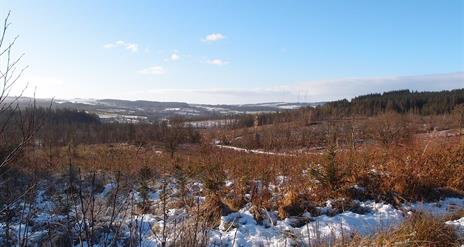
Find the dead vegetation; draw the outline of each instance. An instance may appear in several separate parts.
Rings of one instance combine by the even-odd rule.
[[[66,217],[58,225],[41,226],[50,233],[41,237],[41,241],[51,246],[56,245],[105,243],[111,245],[113,241],[134,246],[139,245],[149,231],[161,245],[208,246],[208,233],[213,229],[224,228],[237,231],[239,225],[235,220],[226,224],[222,219],[247,207],[256,223],[265,227],[273,227],[280,221],[287,220],[291,226],[298,228],[307,225],[314,216],[325,215],[332,217],[348,211],[358,214],[370,213],[359,203],[368,200],[388,203],[400,209],[403,203],[436,201],[448,197],[464,197],[464,145],[459,136],[422,138],[428,131],[421,128],[423,118],[393,114],[387,114],[361,120],[347,119],[300,126],[298,122],[288,128],[279,129],[279,125],[239,130],[203,130],[201,143],[181,143],[184,128],[170,129],[163,142],[95,144],[77,144],[44,146],[29,144],[17,155],[11,166],[2,172],[3,181],[0,195],[5,202],[22,195],[27,188],[31,188],[13,207],[4,209],[1,216],[7,230],[0,234],[9,243],[25,241],[31,229],[22,232],[22,237],[13,236],[10,225],[15,222],[26,221],[34,215],[25,210],[17,212],[17,205],[26,207],[33,205],[33,198],[42,191],[54,202],[55,210]],[[397,244],[439,246],[438,242],[456,243],[460,240],[453,236],[443,221],[415,215],[395,231],[381,233],[365,238],[345,237],[344,245],[356,244],[367,245],[393,245]],[[212,142],[216,135],[230,139],[232,135],[244,133],[253,137],[249,142],[260,142],[250,145],[270,152],[255,153],[218,148]],[[307,149],[301,149],[295,138],[313,137],[312,133],[319,133],[320,139],[312,139]],[[280,155],[273,155],[274,149],[262,147],[286,146],[286,150]],[[289,233],[289,238],[298,243],[298,237]],[[431,234],[440,235],[430,238],[425,232],[434,230]],[[298,136],[309,128],[315,132]],[[330,199],[331,209],[322,210]],[[431,119],[428,125],[433,125],[437,119]],[[147,220],[145,215],[157,215]],[[149,230],[143,227],[151,221]],[[281,134],[286,138],[275,138]]]
[[[460,246],[464,241],[457,236],[454,229],[445,223],[445,220],[439,217],[435,217],[425,214],[418,213],[410,216],[398,227],[387,231],[381,232],[369,237],[355,237],[350,243],[338,244],[341,246],[435,246],[433,247]]]

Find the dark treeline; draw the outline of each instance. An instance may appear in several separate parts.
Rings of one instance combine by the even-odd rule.
[[[102,123],[96,114],[90,114],[84,111],[65,109],[28,108],[21,111],[12,111],[1,114],[2,122],[9,121],[9,126],[0,138],[0,142],[7,145],[20,142],[22,137],[22,133],[27,126],[24,122],[29,124],[34,123],[37,129],[33,139],[36,145],[43,146],[58,146],[74,144],[125,143],[143,144],[148,143],[162,142],[189,143],[195,143],[200,141],[200,134],[191,127],[184,127],[182,120],[174,120],[169,123],[166,121],[162,121],[150,123]],[[174,136],[177,140],[171,140]]]
[[[321,107],[320,110],[324,113],[332,114],[351,115],[355,114],[360,115],[371,116],[386,112],[409,113],[424,115],[435,115],[449,113],[453,110],[455,106],[464,103],[464,89],[455,89],[457,90],[434,92],[412,92],[408,90],[402,90],[386,92],[382,94],[372,94],[360,96],[353,98],[351,102],[345,99],[338,101],[330,102]]]
[[[404,113],[409,113],[421,115],[435,115],[451,113],[456,106],[464,104],[464,89],[455,89],[457,90],[434,92],[417,92],[406,90],[401,90],[360,96],[353,98],[350,102],[346,99],[330,102],[317,107],[308,107],[297,110],[291,110],[274,113],[263,113],[256,115],[243,115],[239,117],[234,127],[252,127],[256,121],[260,125],[275,124],[273,123],[296,121],[303,121],[308,124],[319,121],[330,119],[337,119],[345,117],[358,116],[374,116],[380,114],[389,112]]]
[[[39,116],[44,116],[44,120],[45,120],[47,124],[69,124],[73,123],[86,124],[101,124],[99,117],[95,114],[91,114],[84,111],[65,109],[55,109],[51,110],[42,108],[39,108],[35,110]]]

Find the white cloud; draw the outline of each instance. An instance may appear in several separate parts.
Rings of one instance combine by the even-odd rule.
[[[194,103],[223,104],[240,104],[266,102],[315,102],[336,100],[345,98],[350,99],[356,96],[372,93],[380,93],[393,90],[406,89],[421,91],[434,91],[455,89],[464,87],[464,72],[459,72],[455,73],[450,73],[427,75],[405,76],[350,78],[327,80],[308,81],[303,83],[264,87],[212,88],[207,88],[203,89],[199,88],[160,88],[148,90],[132,92],[132,98],[142,98],[163,101],[178,101]]]
[[[298,84],[292,86],[296,92],[304,92],[309,101],[315,101],[334,100],[346,98],[350,99],[357,96],[372,93],[383,93],[381,92],[403,89],[408,89],[418,91],[434,91],[460,88],[464,88],[464,72],[457,72],[455,73],[432,74],[424,75],[400,76],[368,77],[356,78],[345,78],[329,80],[309,81]]]
[[[115,88],[81,91],[78,82],[83,79],[69,78],[60,78],[56,75],[26,76],[15,87],[15,91],[11,95],[16,95],[25,86],[25,82],[29,82],[29,88],[25,95],[32,96],[35,88],[37,87],[37,97],[41,98],[45,97],[72,98],[78,97],[85,98],[93,97],[98,98],[111,98],[142,99],[160,101],[179,101],[192,103],[227,104],[239,104],[280,101],[285,102],[313,102],[334,100],[346,98],[350,99],[356,96],[369,93],[382,92],[401,89],[406,89],[422,91],[434,91],[464,88],[464,72],[406,76],[394,76],[351,78],[343,78],[327,80],[312,80],[299,83],[293,83],[267,86],[263,83],[259,86],[239,84],[235,88],[227,87],[214,87],[202,88],[201,84],[190,83],[194,88],[177,86],[173,83],[159,85],[155,88],[141,88],[137,89],[133,87],[129,90],[123,90]],[[136,72],[155,76],[167,73],[162,66],[156,65]]]
[[[214,42],[222,40],[226,38],[227,37],[220,33],[213,33],[206,36],[206,37],[202,39],[204,43],[205,42]]]
[[[179,61],[189,56],[187,54],[183,54],[178,50],[172,50],[171,52],[170,50],[169,56],[164,59],[164,62],[174,62]]]
[[[116,48],[123,48],[132,52],[137,52],[138,50],[138,44],[134,43],[125,42],[125,41],[120,40],[111,43],[105,44],[103,47],[107,49]]]
[[[139,74],[154,75],[162,75],[166,73],[165,69],[163,67],[159,66],[153,66],[137,71]]]
[[[209,64],[221,66],[219,65],[226,65],[230,63],[227,61],[226,61],[219,59],[213,59],[211,60],[210,60],[205,61]]]
[[[170,56],[170,60],[172,61],[176,61],[180,59],[180,55],[177,53],[172,53]]]

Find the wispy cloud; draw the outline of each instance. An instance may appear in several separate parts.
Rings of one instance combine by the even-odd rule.
[[[222,66],[220,65],[225,65],[229,64],[229,61],[227,61],[220,59],[212,59],[210,60],[205,61],[208,63],[208,64]]]
[[[163,67],[159,66],[153,66],[137,71],[139,74],[152,75],[162,75],[166,73],[165,69]]]
[[[109,43],[104,45],[103,47],[107,49],[116,48],[123,48],[130,51],[135,53],[136,52],[139,50],[138,45],[139,44],[127,42],[120,40],[119,40],[111,43]]]
[[[173,62],[178,61],[180,60],[182,56],[178,53],[180,52],[175,51],[171,53],[168,58],[164,59],[165,62],[169,62],[169,61]]]
[[[134,97],[150,98],[162,101],[185,101],[193,103],[228,104],[239,104],[265,102],[274,102],[278,101],[287,102],[314,102],[336,100],[345,98],[349,99],[360,95],[377,92],[379,93],[387,91],[402,89],[407,89],[421,91],[432,91],[456,89],[464,87],[464,72],[458,72],[456,73],[435,74],[429,75],[377,77],[353,78],[346,78],[330,80],[319,80],[278,86],[241,88],[226,88],[190,89],[186,88],[178,89],[169,88],[148,90],[133,92]]]
[[[375,92],[380,93],[387,91],[402,89],[407,89],[419,91],[433,91],[460,88],[464,88],[464,72],[457,72],[453,73],[432,74],[424,75],[398,76],[371,77],[353,78],[345,78],[329,80],[308,81],[291,86],[298,92],[304,92],[310,100],[314,99],[318,100],[333,100],[346,98],[349,99],[359,95],[367,94]]]
[[[202,40],[204,42],[214,42],[222,40],[226,38],[227,37],[220,33],[212,33],[210,34],[205,36]]]
[[[191,55],[185,54],[183,53],[178,50],[174,49],[176,50],[173,50],[168,53],[167,52],[168,56],[164,59],[164,62],[174,62],[182,60],[189,57]],[[163,50],[161,53],[165,53]]]
[[[194,103],[221,104],[225,103],[228,104],[241,104],[257,102],[276,101],[291,98],[293,98],[293,93],[283,88],[215,88],[205,89],[183,88],[182,89],[176,88],[159,88],[161,89],[143,90],[137,90],[126,93],[133,98],[143,98],[161,101],[176,101]]]

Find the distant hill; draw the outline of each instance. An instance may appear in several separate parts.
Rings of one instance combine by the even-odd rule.
[[[464,88],[446,91],[432,92],[421,92],[406,90],[400,90],[359,96],[349,100],[345,99],[331,102],[301,103],[275,102],[235,105],[226,105],[191,104],[183,102],[165,102],[138,100],[133,101],[112,99],[88,99],[54,100],[51,107],[55,109],[67,109],[83,111],[97,115],[104,122],[148,122],[178,116],[182,116],[194,120],[203,120],[222,119],[229,116],[244,114],[267,113],[259,115],[262,121],[270,123],[279,118],[289,118],[288,113],[297,116],[309,110],[316,110],[316,115],[320,117],[361,115],[370,116],[389,111],[394,111],[400,113],[412,113],[426,115],[450,113],[456,105],[464,104]],[[49,107],[52,99],[35,99],[37,106],[42,107]],[[16,102],[24,107],[31,104],[34,99],[23,97]],[[287,112],[293,109],[302,109],[298,111]],[[281,111],[282,114],[273,114]]]
[[[52,108],[61,109],[74,109],[91,113],[98,115],[102,121],[117,122],[130,122],[149,121],[178,116],[201,120],[203,119],[222,118],[226,116],[238,114],[263,113],[268,113],[311,106],[317,106],[324,103],[299,103],[275,102],[251,104],[233,105],[221,104],[223,105],[195,104],[191,104],[183,102],[165,102],[138,100],[132,101],[128,100],[108,99],[76,99],[66,100],[58,99],[53,101]],[[49,107],[52,99],[35,99],[37,106],[42,107]],[[32,98],[23,97],[18,100],[19,104],[26,106],[32,103]]]
[[[133,101],[112,99],[87,99],[55,100],[51,108],[60,109],[74,109],[98,115],[102,121],[115,122],[134,122],[151,121],[178,116],[182,116],[195,120],[220,119],[229,116],[240,114],[270,113],[283,112],[293,109],[300,109],[304,111],[309,107],[316,108],[319,116],[338,116],[361,115],[370,116],[389,111],[394,111],[400,113],[412,113],[425,115],[450,113],[456,105],[464,104],[464,88],[462,89],[448,90],[436,92],[421,92],[406,90],[400,90],[359,96],[349,100],[345,99],[331,102],[301,103],[277,102],[269,102],[252,104],[232,105],[223,104],[219,105],[199,104],[193,104],[182,102],[165,102],[138,100]],[[52,99],[36,99],[36,104],[40,107],[49,107]],[[33,102],[32,98],[23,97],[18,100],[19,105],[27,106]]]

